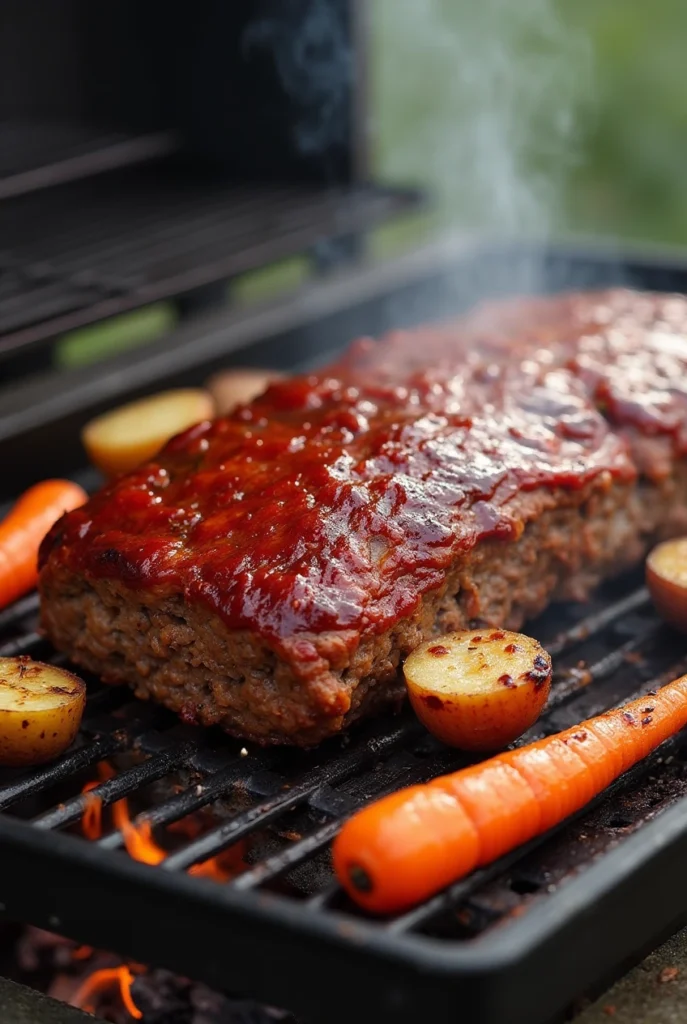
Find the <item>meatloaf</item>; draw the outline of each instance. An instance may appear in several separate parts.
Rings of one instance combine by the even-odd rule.
[[[422,639],[478,621],[516,629],[554,598],[584,598],[599,580],[638,560],[655,539],[687,529],[687,298],[615,290],[493,304],[451,323],[357,342],[339,362],[317,373],[280,382],[227,418],[200,424],[172,440],[157,458],[115,481],[57,523],[41,547],[42,625],[56,646],[110,683],[129,683],[139,696],[163,703],[189,722],[220,726],[237,737],[265,744],[313,745],[372,712],[400,703],[399,663]]]

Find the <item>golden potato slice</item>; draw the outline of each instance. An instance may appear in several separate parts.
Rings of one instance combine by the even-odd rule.
[[[412,707],[427,729],[443,742],[466,750],[487,751],[503,748],[519,736],[536,721],[548,697],[551,679],[551,661],[547,652],[532,638],[504,630],[487,628],[454,633],[422,643],[407,659],[403,667]]]
[[[663,619],[681,631],[687,631],[687,538],[677,538],[660,544],[651,551],[646,562],[646,583],[657,610]]]
[[[254,398],[263,393],[271,383],[284,378],[283,374],[273,370],[245,368],[237,368],[219,372],[207,381],[206,385],[214,400],[217,415],[227,415],[239,404],[250,402]]]
[[[0,658],[0,766],[12,766],[37,765],[54,759],[69,747],[77,734],[85,706],[86,688],[83,681],[67,671],[23,657],[13,658]]]
[[[82,440],[90,461],[108,477],[134,469],[143,462],[154,457],[160,449],[170,438],[201,421],[214,418],[215,412],[213,399],[207,391],[200,389],[177,389],[164,392],[121,406],[90,421],[82,431]]]

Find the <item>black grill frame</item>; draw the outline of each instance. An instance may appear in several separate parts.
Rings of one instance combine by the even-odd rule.
[[[84,196],[82,182],[31,194],[27,199],[0,207],[0,373],[15,358],[50,352],[50,343],[69,331],[164,300],[178,301],[210,286],[224,283],[244,273],[293,256],[311,255],[315,266],[326,250],[351,239],[362,240],[369,230],[395,215],[420,207],[420,191],[372,184],[331,188],[292,186],[245,187],[161,173],[156,165],[97,177]]]
[[[173,725],[165,711],[133,701],[127,691],[94,690],[86,723],[90,743],[53,764],[0,785],[0,894],[5,914],[140,961],[170,968],[213,985],[284,1005],[314,1020],[344,1021],[354,1012],[366,1020],[409,1020],[424,1011],[443,1021],[453,1018],[455,1005],[470,1007],[470,1021],[543,1021],[638,950],[687,919],[687,907],[678,900],[687,835],[683,803],[666,810],[582,872],[524,908],[523,916],[506,915],[476,938],[462,941],[425,936],[418,929],[448,906],[463,905],[493,881],[509,877],[533,851],[546,848],[552,837],[542,837],[459,883],[424,906],[395,920],[376,922],[359,915],[329,886],[303,902],[260,889],[265,863],[223,885],[187,876],[182,869],[216,851],[218,842],[190,841],[158,868],[137,864],[121,851],[121,834],[114,832],[94,843],[56,829],[78,819],[85,803],[79,794],[25,822],[5,812],[18,798],[134,745],[146,753],[149,760],[128,768],[96,789],[106,805],[188,762],[204,769],[209,785],[200,797],[194,784],[142,814],[152,823],[175,820],[243,780],[260,810],[243,811],[216,828],[224,843],[282,816],[294,802],[331,810],[329,821],[312,832],[318,842],[330,838],[353,807],[335,791],[336,783],[359,774],[391,750],[401,758],[423,732],[410,716],[371,723],[343,744],[336,741],[310,757],[313,763],[287,790],[274,792],[269,776],[289,754],[253,751],[244,759],[233,741],[207,748],[203,732]],[[559,674],[547,713],[529,738],[559,729],[557,714],[582,717],[570,708],[583,694],[590,712],[610,702],[596,691],[619,670],[626,676],[627,655],[660,640],[666,666],[659,676],[644,680],[624,697],[643,693],[687,668],[686,645],[655,621],[643,586],[609,604],[603,598],[590,616],[578,613],[576,623],[546,645],[563,661],[596,641],[607,647],[609,627],[640,612],[645,622],[635,635],[598,659],[583,673]],[[681,745],[679,737],[618,781],[597,805],[628,791]],[[412,768],[410,782],[460,766],[461,756],[429,742],[434,754]],[[43,657],[47,646],[31,628],[0,646],[0,656],[22,649]],[[121,704],[135,715],[117,734],[109,717],[108,706]],[[32,596],[22,604],[30,617],[36,602]],[[376,792],[390,788],[382,772],[382,785],[370,785]],[[0,619],[6,633],[11,611]],[[576,817],[588,820],[591,806]],[[287,859],[300,844],[285,849]]]
[[[164,711],[94,687],[85,730],[92,749],[69,753],[55,765],[0,784],[0,898],[6,915],[152,965],[166,967],[208,983],[286,1007],[314,1021],[409,1021],[421,1015],[440,1021],[454,1019],[457,1011],[475,1024],[542,1024],[687,920],[687,823],[681,787],[650,811],[638,809],[635,824],[577,870],[573,865],[551,891],[521,894],[518,913],[504,907],[466,939],[420,931],[448,906],[462,906],[494,885],[507,887],[524,864],[525,879],[537,852],[553,850],[556,838],[543,837],[453,887],[426,907],[393,922],[375,922],[360,915],[327,884],[304,900],[260,888],[267,872],[283,866],[283,853],[225,885],[187,876],[183,869],[218,848],[206,839],[189,843],[157,868],[135,863],[122,850],[118,833],[92,843],[57,829],[78,818],[84,804],[78,795],[30,822],[6,813],[11,801],[135,744],[149,756],[144,764],[123,770],[99,790],[108,803],[188,762],[210,781],[211,792],[196,793],[195,783],[152,811],[151,823],[174,820],[240,778],[254,803],[218,827],[223,845],[283,815],[290,804],[309,804],[313,817],[311,846],[326,843],[339,822],[369,795],[460,766],[460,756],[426,740],[411,716],[373,722],[307,756],[252,750],[243,758],[238,743],[175,724]],[[588,609],[556,608],[532,628],[555,656],[559,672],[549,710],[530,736],[559,729],[618,701],[643,692],[687,669],[687,645],[654,618],[640,580],[628,578],[603,590]],[[593,824],[595,814],[636,798],[646,780],[670,756],[681,765],[682,741],[678,737],[625,776],[592,808],[586,808],[575,820],[602,833],[611,825]],[[35,630],[36,598],[31,596],[0,615],[0,656],[24,651],[40,658],[51,654]],[[569,250],[568,263],[575,284],[618,280],[658,288],[660,265],[647,260],[644,278],[638,280],[641,264],[576,256]],[[664,283],[687,291],[687,272],[677,260],[663,263]],[[377,319],[399,312],[380,285]],[[436,284],[424,260],[414,282]],[[574,670],[579,652],[590,662],[584,672]],[[558,832],[568,841],[577,825],[566,823]],[[110,717],[122,700],[122,719]],[[415,304],[418,320],[429,315]]]

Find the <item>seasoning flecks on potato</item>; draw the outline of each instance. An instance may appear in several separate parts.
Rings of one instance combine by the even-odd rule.
[[[76,737],[84,710],[86,697],[86,686],[80,678],[60,668],[34,661],[25,656],[13,658],[0,658],[0,765],[16,767],[41,764],[54,759],[66,750]]]
[[[411,702],[416,714],[432,734],[445,743],[465,750],[486,751],[503,748],[527,730],[538,718],[547,700],[551,679],[551,658],[536,640],[520,634],[500,629],[487,628],[453,633],[425,642],[410,654],[404,665],[405,678]]]

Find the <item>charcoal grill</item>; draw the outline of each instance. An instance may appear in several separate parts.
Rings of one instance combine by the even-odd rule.
[[[332,879],[328,846],[344,819],[373,797],[461,766],[461,756],[430,739],[409,713],[368,723],[310,753],[260,749],[182,725],[167,712],[91,680],[88,708],[77,746],[51,766],[0,777],[0,901],[6,915],[232,991],[289,1008],[312,1022],[451,1020],[460,1015],[475,1024],[544,1024],[563,1014],[581,994],[593,992],[687,920],[687,756],[680,736],[630,772],[576,818],[401,917],[376,921],[355,910]],[[79,467],[78,426],[98,405],[181,379],[199,379],[222,363],[261,363],[301,369],[331,354],[357,333],[436,318],[489,294],[610,284],[687,291],[687,261],[677,253],[618,253],[604,247],[481,243],[454,239],[373,269],[351,270],[267,309],[194,324],[195,346],[188,346],[188,327],[127,359],[93,369],[26,383],[0,412],[2,466],[60,447],[61,468],[92,484]],[[557,606],[528,628],[554,654],[556,674],[548,711],[525,739],[547,734],[659,685],[687,669],[687,644],[657,620],[640,576],[632,574],[602,587],[589,604]],[[130,860],[116,831],[90,842],[73,830],[85,807],[80,787],[102,759],[115,759],[118,774],[95,789],[107,806],[125,795],[137,804],[137,823],[165,826],[203,807],[223,808],[216,822],[153,868]],[[0,614],[0,655],[26,653],[44,660],[57,657],[36,630],[37,597],[31,595]],[[187,869],[243,838],[250,840],[247,870],[225,885],[187,875]]]

